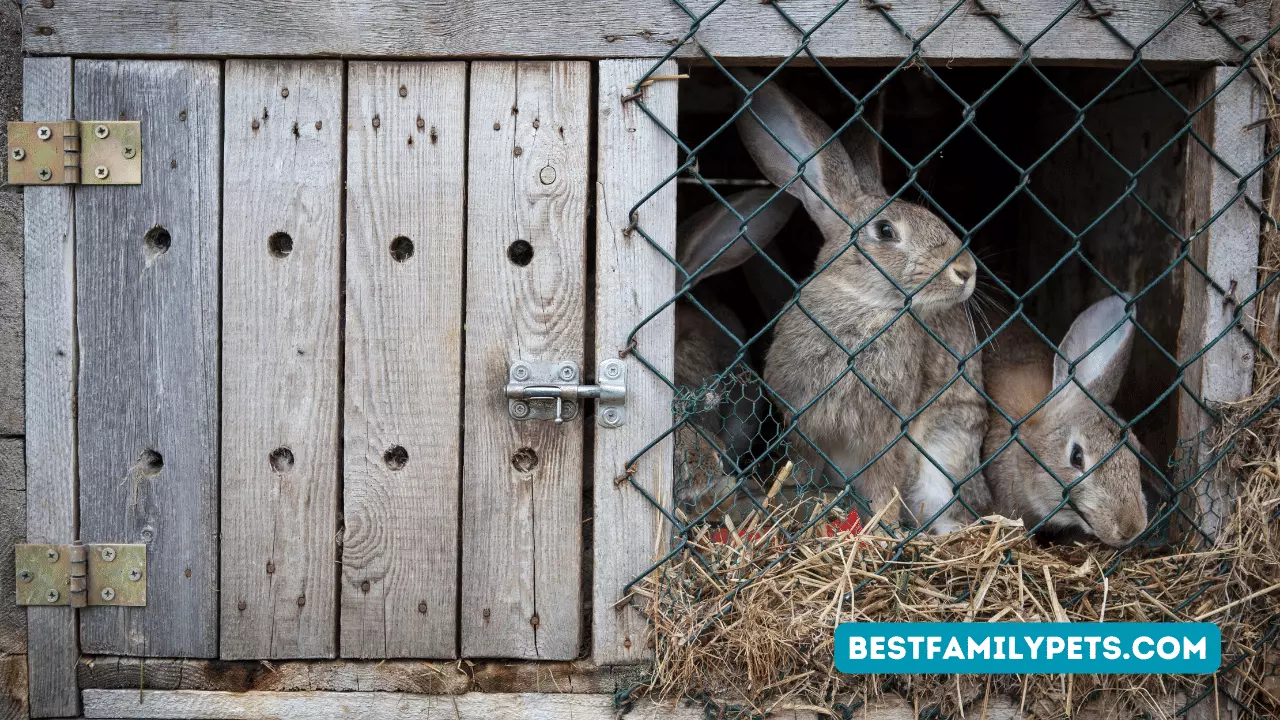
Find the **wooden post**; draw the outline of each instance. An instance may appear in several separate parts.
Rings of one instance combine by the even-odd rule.
[[[1236,75],[1237,68],[1221,67],[1205,70],[1197,77],[1192,108],[1199,105],[1230,81],[1194,118],[1193,130],[1222,160],[1215,159],[1196,139],[1188,139],[1185,231],[1191,239],[1191,257],[1219,287],[1215,288],[1191,264],[1184,264],[1184,312],[1179,337],[1179,361],[1184,362],[1210,344],[1210,348],[1184,371],[1185,388],[1209,405],[1240,400],[1251,393],[1254,359],[1253,343],[1238,327],[1227,330],[1234,322],[1238,301],[1256,291],[1260,227],[1260,216],[1245,200],[1260,202],[1262,175],[1250,177],[1245,193],[1237,198],[1239,180],[1262,161],[1265,127],[1257,122],[1265,113],[1262,91],[1247,72]],[[1215,537],[1228,514],[1234,511],[1236,482],[1219,461],[1196,485],[1196,500],[1189,510],[1209,537]],[[1189,478],[1211,461],[1214,453],[1201,434],[1213,429],[1212,419],[1186,391],[1179,396],[1179,437],[1188,445],[1184,478]],[[1251,305],[1243,313],[1243,326],[1252,331],[1254,313]]]
[[[586,223],[590,101],[590,64],[583,62],[485,62],[472,64],[469,141],[466,386],[463,486],[461,635],[464,656],[573,659],[580,651],[581,597],[583,425],[596,420],[583,406],[571,421],[513,420],[504,392],[511,362],[578,362],[582,378],[594,376],[594,368],[584,366]]]
[[[70,187],[29,187],[25,189],[25,335],[27,541],[34,543],[65,543],[76,539],[76,431],[75,408],[77,348],[75,325],[75,261],[74,190]],[[75,665],[79,653],[76,611],[69,607],[47,608],[36,607],[28,609],[28,670],[31,717],[61,717],[79,715],[80,704]],[[72,118],[72,62],[69,57],[25,59],[23,112],[26,120],[63,120]]]
[[[632,468],[627,465],[633,456],[672,427],[672,389],[628,351],[628,337],[634,327],[668,300],[675,291],[675,266],[631,226],[637,225],[669,255],[675,254],[676,204],[674,180],[669,181],[631,217],[631,208],[676,170],[676,143],[632,101],[621,100],[635,92],[631,86],[654,65],[646,60],[600,61],[598,99],[596,360],[624,358],[627,364],[627,420],[624,428],[595,431],[594,509],[593,658],[599,664],[635,662],[649,657],[646,620],[624,598],[622,588],[663,554],[671,528],[645,497],[621,477],[627,473],[661,503],[671,505],[674,453],[670,435],[645,453]],[[671,305],[641,328],[634,347],[669,381],[674,374],[674,311]],[[672,133],[676,131],[677,83],[658,82],[643,90],[643,102]],[[666,62],[655,74],[675,75],[675,62]]]
[[[141,121],[142,185],[81,187],[76,190],[77,331],[80,343],[78,410],[80,539],[85,542],[138,542],[148,544],[147,607],[97,608],[81,615],[82,649],[87,653],[115,653],[165,657],[215,657],[217,652],[217,484],[218,413],[217,408],[221,64],[214,61],[134,61],[76,60],[75,115],[81,121],[109,118]]]
[[[344,415],[344,531],[341,595],[341,650],[343,657],[452,657],[456,656],[462,303],[466,117],[466,65],[462,63],[379,63],[351,62],[348,76],[346,297]]]
[[[337,527],[340,456],[339,423],[342,165],[343,114],[342,109],[343,64],[339,61],[229,61],[226,66],[223,298],[221,652],[223,658],[333,657],[336,651]]]

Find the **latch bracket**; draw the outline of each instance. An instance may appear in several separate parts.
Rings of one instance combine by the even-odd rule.
[[[102,605],[115,606],[146,606],[147,563],[146,544],[84,544],[76,542],[69,544],[20,544],[15,546],[15,564],[17,604],[31,606],[62,606],[81,607]]]
[[[142,146],[140,121],[80,121],[69,120],[54,122],[8,122],[8,182],[12,185],[141,185],[142,163]]]
[[[573,419],[578,415],[580,402],[586,399],[596,399],[596,415],[598,424],[607,428],[621,427],[626,421],[626,384],[627,370],[625,362],[615,359],[606,359],[599,364],[596,385],[579,384],[580,378],[578,366],[573,360],[545,363],[522,361],[511,363],[509,370],[509,381],[505,390],[511,417],[517,420],[553,420],[558,423]]]

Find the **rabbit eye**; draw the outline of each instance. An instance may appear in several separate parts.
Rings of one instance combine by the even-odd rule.
[[[1071,465],[1077,469],[1083,471],[1084,469],[1084,458],[1082,448],[1077,444],[1073,444],[1071,451],[1070,458]]]
[[[885,241],[892,241],[896,239],[896,233],[891,223],[887,221],[882,220],[876,223],[876,232],[880,240]]]

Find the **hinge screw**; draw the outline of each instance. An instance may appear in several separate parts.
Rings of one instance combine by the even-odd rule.
[[[562,405],[562,418],[567,420],[576,417],[577,413],[577,406],[575,402],[566,400]]]
[[[136,149],[132,146],[124,146],[122,150],[123,156],[127,159],[133,159],[136,155]]]
[[[141,570],[137,568],[132,568],[129,573],[129,577],[131,581],[139,581],[142,576]]]
[[[107,562],[112,562],[116,557],[116,552],[114,548],[108,546],[102,548],[100,554],[102,559]]]
[[[606,425],[616,425],[620,419],[619,411],[615,408],[610,407],[604,410],[602,417]]]
[[[518,381],[526,381],[530,376],[530,370],[528,366],[522,363],[515,365],[512,371],[514,378]]]
[[[511,404],[510,411],[512,416],[517,419],[523,419],[529,415],[530,410],[527,404],[523,402],[517,401]]]
[[[101,179],[106,179],[109,174],[109,169],[104,165],[100,165],[95,167],[94,173],[96,178]]]
[[[99,124],[95,126],[94,133],[97,138],[101,139],[105,139],[109,134],[109,128],[104,124]]]
[[[28,583],[32,581],[34,576],[30,571],[24,569],[18,573],[18,576],[21,581],[25,583]]]
[[[605,367],[605,373],[607,377],[616,379],[621,375],[621,368],[619,363],[613,362],[608,362]]]
[[[11,152],[12,159],[16,161],[21,161],[25,158],[26,154],[24,149],[19,147],[20,148],[14,148]]]
[[[52,563],[56,562],[59,558],[59,554],[57,550],[53,548],[49,548],[47,551],[47,555],[48,561]]]
[[[45,598],[48,603],[53,603],[57,602],[60,596],[59,592],[55,589],[51,589],[47,591]]]
[[[103,600],[108,602],[112,601],[116,597],[116,593],[113,588],[109,587],[104,587],[101,592],[101,596]]]
[[[565,365],[560,368],[559,375],[563,381],[568,382],[574,380],[576,373],[573,367],[569,365]]]
[[[37,172],[38,178],[43,181],[47,181],[51,179],[52,175],[51,171],[47,168],[40,168]]]
[[[37,137],[41,140],[49,140],[52,135],[51,129],[47,126],[41,126],[37,128]]]

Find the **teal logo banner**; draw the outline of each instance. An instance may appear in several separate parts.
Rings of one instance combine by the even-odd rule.
[[[1214,623],[978,623],[841,623],[835,632],[835,667],[843,673],[854,674],[1212,674],[1221,664],[1221,632]]]

